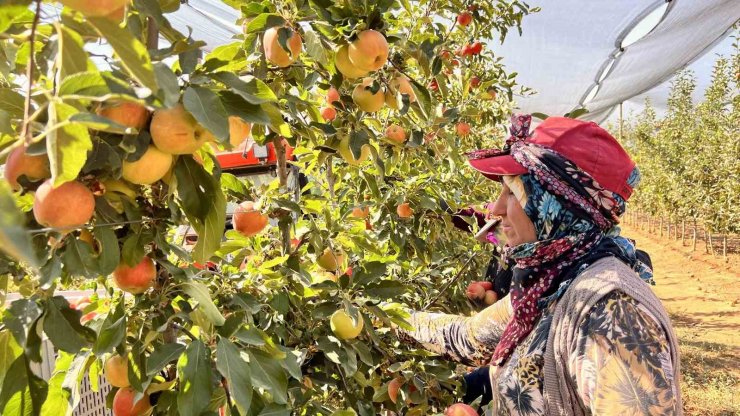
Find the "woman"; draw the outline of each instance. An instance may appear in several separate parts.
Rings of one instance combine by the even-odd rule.
[[[651,270],[636,259],[634,246],[619,234],[617,223],[640,176],[634,164],[613,136],[593,123],[558,117],[548,118],[529,136],[530,116],[517,116],[512,119],[511,137],[503,150],[483,150],[470,154],[470,164],[489,178],[502,181],[502,192],[492,210],[502,218],[502,230],[508,240],[503,256],[515,264],[509,296],[472,317],[416,312],[409,317],[414,330],[399,335],[420,342],[424,347],[464,363],[485,367],[465,378],[470,382],[485,376],[495,414],[532,415],[673,415],[682,413],[679,380],[678,345],[667,314],[645,280],[651,280]]]

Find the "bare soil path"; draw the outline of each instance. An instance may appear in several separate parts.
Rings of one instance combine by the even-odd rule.
[[[679,338],[682,370],[682,387],[686,415],[740,415],[740,255],[731,255],[726,262],[722,257],[714,257],[699,249],[693,252],[690,247],[683,247],[679,241],[659,237],[630,225],[624,225],[622,234],[636,240],[638,247],[650,253],[654,268],[656,281],[655,292],[663,302],[670,315]]]

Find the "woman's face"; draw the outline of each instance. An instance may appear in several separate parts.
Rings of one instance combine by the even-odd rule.
[[[493,206],[492,214],[501,217],[502,221],[501,225],[501,229],[507,238],[509,247],[536,241],[536,233],[534,225],[525,212],[517,198],[505,184],[502,184],[503,189]]]

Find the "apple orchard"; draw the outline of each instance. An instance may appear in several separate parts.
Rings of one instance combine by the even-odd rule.
[[[174,28],[167,17],[185,5],[176,0],[97,0],[12,1],[0,5],[0,162],[5,168],[0,185],[0,289],[4,303],[0,332],[0,413],[4,415],[70,414],[79,401],[82,378],[97,379],[100,373],[113,388],[106,401],[116,415],[171,414],[310,415],[440,414],[462,398],[461,367],[397,340],[395,327],[404,327],[408,309],[468,313],[472,307],[464,293],[468,282],[479,279],[491,252],[468,234],[455,230],[440,201],[454,209],[490,201],[496,189],[467,168],[464,152],[491,145],[501,137],[513,94],[527,93],[503,67],[494,47],[533,10],[520,1],[250,1],[224,0],[241,13],[242,33],[214,48]],[[216,156],[248,140],[274,147],[277,157],[276,176],[266,183],[255,183],[222,169]],[[57,353],[48,381],[33,372],[46,339]],[[178,230],[187,225],[197,233],[197,244],[186,250]],[[59,292],[85,289],[92,295],[72,300]],[[297,191],[290,185],[298,172],[307,179]],[[446,414],[468,414],[468,409],[450,407]],[[230,219],[226,203],[239,204]]]

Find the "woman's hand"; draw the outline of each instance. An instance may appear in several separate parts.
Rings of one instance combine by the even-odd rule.
[[[463,402],[468,404],[471,403],[479,397],[482,397],[480,404],[482,406],[486,404],[492,400],[492,389],[488,366],[481,367],[465,375],[464,378],[466,386],[466,392],[463,398]]]

